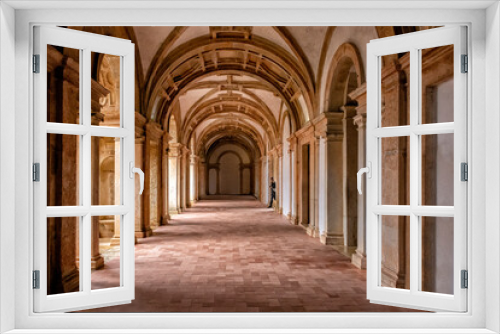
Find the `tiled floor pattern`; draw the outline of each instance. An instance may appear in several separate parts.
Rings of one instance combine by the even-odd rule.
[[[309,237],[301,227],[291,225],[286,219],[261,204],[252,197],[237,196],[231,197],[218,196],[212,199],[198,202],[194,207],[179,215],[174,216],[170,225],[159,227],[150,238],[140,239],[136,247],[136,299],[130,304],[91,310],[96,312],[393,312],[410,311],[406,309],[370,304],[366,298],[366,271],[358,269],[351,264],[349,259],[331,248],[323,245],[316,239]],[[93,273],[92,280],[96,287],[115,286],[114,279],[117,265],[111,260],[104,269]]]

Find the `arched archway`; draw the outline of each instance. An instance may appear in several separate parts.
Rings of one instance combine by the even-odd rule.
[[[240,170],[242,161],[238,154],[233,151],[227,151],[220,155],[218,160],[218,164],[220,169],[220,180],[219,178],[220,186],[220,194],[225,194],[229,195],[242,194],[242,190],[240,186],[241,180]]]

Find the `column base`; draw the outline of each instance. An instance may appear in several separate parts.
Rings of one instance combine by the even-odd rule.
[[[314,237],[319,237],[319,229],[317,227],[309,225],[306,231],[309,236]]]
[[[363,254],[359,253],[356,251],[353,255],[352,253],[351,263],[360,269],[366,269],[366,256]]]
[[[113,236],[110,240],[110,246],[120,246],[121,242],[120,240],[120,236]]]
[[[62,277],[62,284],[64,288],[64,291],[79,291],[80,279],[79,270],[75,268],[68,273]]]
[[[384,287],[401,288],[405,288],[405,279],[404,275],[401,275],[391,269],[387,268],[382,265],[381,272],[381,285]]]
[[[179,214],[181,213],[180,209],[176,209],[178,208],[174,209],[170,209],[169,212],[169,219],[171,218],[170,215],[175,214]]]
[[[170,224],[169,223],[170,217],[171,216],[167,214],[165,215],[161,218],[161,224],[162,226]]]
[[[342,234],[338,235],[323,233],[320,237],[320,242],[325,245],[343,245],[344,243],[344,239]]]
[[[303,221],[299,223],[299,227],[300,225],[303,229],[307,230],[309,226],[309,224],[310,223],[306,222]]]
[[[150,229],[146,231],[136,231],[135,233],[135,237],[138,238],[145,238],[150,237],[153,233],[154,232]]]
[[[294,225],[298,225],[298,219],[297,217],[292,215],[290,218],[290,223]]]
[[[91,269],[99,269],[103,267],[104,265],[104,259],[100,254],[91,258]]]

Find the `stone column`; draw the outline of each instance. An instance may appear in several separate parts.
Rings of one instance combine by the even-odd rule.
[[[320,220],[321,232],[320,240],[323,244],[344,245],[343,224],[343,189],[342,185],[343,175],[343,156],[342,147],[343,137],[342,133],[343,127],[343,113],[327,113],[322,113],[315,122],[318,134],[323,138],[323,145],[321,162],[321,166],[317,173],[320,175],[319,183],[324,185],[325,189],[323,190],[325,200],[319,208],[321,212],[321,222]]]
[[[91,191],[91,205],[100,205],[99,193],[100,189],[100,158],[99,160],[100,152],[100,137],[91,137],[91,152],[91,180],[92,184]],[[99,250],[99,224],[100,216],[92,216],[91,219],[92,223],[91,232],[91,269],[101,269],[104,265],[104,260]],[[103,114],[99,112],[92,112],[91,121],[91,125],[99,125],[104,118]]]
[[[184,205],[184,209],[191,207],[190,196],[190,171],[191,173],[190,166],[191,162],[190,155],[191,157],[190,150],[186,148],[184,148],[184,167],[183,169],[185,174],[184,181],[184,188],[183,197]]]
[[[192,206],[192,204],[198,200],[198,157],[191,155],[190,162],[190,206]]]
[[[167,225],[170,218],[169,211],[169,177],[168,154],[168,147],[169,147],[168,143],[171,138],[167,132],[164,132],[162,140],[162,151],[161,155],[162,161],[161,165],[162,175],[162,214],[161,225]]]
[[[179,206],[179,192],[178,187],[179,185],[178,178],[179,170],[178,172],[179,162],[179,152],[180,148],[178,143],[171,143],[168,147],[168,202],[168,206],[169,214],[176,214],[180,213]]]
[[[343,212],[344,240],[344,246],[353,247],[357,245],[357,196],[358,198],[357,187],[358,153],[358,134],[353,119],[356,114],[356,107],[352,106],[345,106],[341,108],[344,112],[343,125]]]
[[[144,172],[145,176],[143,197],[144,199],[144,220],[149,222],[149,226],[155,228],[159,223],[159,219],[158,215],[162,213],[158,211],[160,201],[159,194],[159,186],[161,183],[161,176],[158,164],[159,156],[160,153],[158,149],[160,138],[164,135],[160,125],[150,120],[145,126],[144,165]]]
[[[283,212],[283,184],[284,180],[283,175],[283,146],[281,145],[280,144],[277,150],[278,173],[278,184],[277,189],[278,207],[278,211],[281,215]]]
[[[269,200],[268,193],[269,195],[268,182],[268,177],[267,160],[267,156],[263,156],[262,158],[261,156],[261,165],[262,163],[261,172],[261,185],[262,183],[261,190],[261,202],[264,204],[268,205],[269,204]]]
[[[297,214],[298,210],[297,205],[298,205],[297,198],[297,156],[296,152],[297,148],[297,138],[294,134],[289,138],[290,146],[290,157],[291,161],[290,176],[290,206],[291,210],[289,218],[294,225],[298,224]]]
[[[114,190],[115,196],[115,205],[121,205],[120,190],[121,192],[120,175],[121,173],[125,173],[125,171],[121,171],[121,142],[120,138],[115,138],[115,192]],[[120,237],[121,221],[121,216],[114,216],[114,234],[110,241],[110,245],[113,246],[117,245],[121,245]]]

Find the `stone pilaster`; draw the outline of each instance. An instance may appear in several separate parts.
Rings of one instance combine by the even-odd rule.
[[[91,173],[92,177],[91,180],[92,184],[91,191],[91,205],[100,205],[99,193],[100,191],[100,161],[99,157],[100,153],[100,137],[91,137],[91,152]],[[100,253],[99,246],[99,224],[100,216],[92,216],[91,219],[92,223],[91,234],[91,269],[101,269],[104,265],[104,259]],[[93,125],[99,125],[103,118],[103,114],[96,110],[92,110],[91,123]],[[101,96],[93,95],[94,99]],[[98,103],[94,105],[100,106]]]
[[[319,183],[321,186],[319,196],[322,200],[319,206],[320,227],[321,233],[320,240],[323,244],[344,245],[343,220],[343,189],[342,185],[343,173],[343,158],[342,153],[343,131],[343,113],[322,113],[314,123],[316,128],[316,132],[320,138],[320,158],[318,159],[320,163],[318,171],[319,177]]]
[[[168,204],[170,214],[176,214],[180,213],[179,200],[179,177],[178,179],[179,169],[180,152],[181,148],[179,143],[170,143],[168,147],[168,177],[169,181],[168,196]]]
[[[291,158],[290,167],[291,165],[290,172],[291,176],[290,187],[290,207],[291,209],[289,218],[292,224],[296,225],[298,224],[297,213],[297,178],[298,180],[297,171],[297,138],[294,134],[288,138],[290,145],[290,160]]]
[[[161,200],[161,179],[162,175],[161,168],[161,139],[163,135],[163,131],[160,125],[150,120],[145,126],[144,168],[145,177],[144,196],[144,219],[148,221],[151,227],[154,228],[161,224],[162,211],[160,206]]]
[[[167,225],[170,219],[169,210],[169,198],[168,200],[169,192],[169,176],[168,167],[169,169],[168,162],[168,144],[171,138],[169,134],[165,131],[162,138],[161,164],[162,178],[161,177],[162,183],[162,207],[161,205],[162,210],[162,214],[161,225]]]

